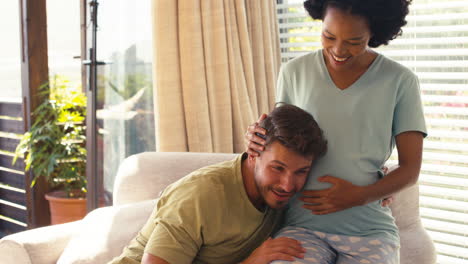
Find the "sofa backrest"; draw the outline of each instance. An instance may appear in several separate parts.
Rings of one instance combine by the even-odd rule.
[[[237,154],[205,153],[183,152],[146,152],[131,156],[125,159],[119,168],[116,178],[114,187],[113,200],[113,205],[119,205],[157,198],[162,190],[171,183],[199,168],[235,158]],[[400,228],[404,227],[415,221],[419,221],[419,187],[416,185],[396,194],[394,202],[391,206],[393,213]],[[394,165],[389,166],[390,171],[396,168]]]
[[[114,183],[113,200],[113,205],[119,205],[157,198],[162,190],[167,186],[182,177],[199,168],[235,158],[239,154],[202,153],[176,152],[147,152],[127,157],[120,166]]]

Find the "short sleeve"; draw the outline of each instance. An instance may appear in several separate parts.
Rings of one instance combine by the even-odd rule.
[[[426,138],[427,132],[422,104],[418,79],[413,73],[409,78],[403,81],[398,92],[394,113],[392,134],[395,136],[401,133],[409,131],[420,131]]]
[[[155,227],[151,235],[145,248],[145,252],[161,258],[172,264],[192,263],[203,243],[202,227],[201,200],[200,196],[194,195],[189,198],[185,194],[189,193],[194,190],[189,190],[185,189],[182,191],[178,190],[170,196],[168,200],[162,202],[165,203],[158,208],[158,212],[155,218]]]
[[[292,90],[291,89],[290,76],[287,75],[286,65],[283,65],[281,68],[278,76],[276,94],[276,102],[279,103],[284,103],[291,104],[292,101],[289,94]]]

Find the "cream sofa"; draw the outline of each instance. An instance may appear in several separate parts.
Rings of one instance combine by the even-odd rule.
[[[116,178],[114,190],[114,205],[110,207],[100,208],[88,214],[83,220],[65,224],[40,228],[26,231],[7,236],[0,240],[0,264],[64,264],[105,263],[120,254],[123,247],[134,237],[150,215],[159,193],[169,184],[181,177],[198,168],[233,158],[235,154],[181,153],[163,153],[149,152],[132,156],[124,160],[120,167]],[[430,264],[435,263],[435,256],[433,243],[421,225],[419,216],[418,197],[418,185],[395,195],[395,200],[391,207],[398,226],[400,230],[401,242],[401,264]]]

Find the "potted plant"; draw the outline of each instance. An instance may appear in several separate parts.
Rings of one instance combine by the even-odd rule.
[[[17,147],[13,163],[19,157],[25,157],[25,171],[32,170],[34,177],[31,185],[31,189],[39,177],[44,177],[50,185],[52,192],[46,194],[46,198],[49,202],[50,207],[52,224],[62,223],[81,219],[86,213],[86,175],[85,171],[86,165],[85,132],[86,98],[79,86],[73,86],[69,81],[62,77],[56,76],[48,83],[39,87],[39,95],[44,99],[32,113],[33,126],[24,134]],[[61,209],[64,203],[66,208]]]

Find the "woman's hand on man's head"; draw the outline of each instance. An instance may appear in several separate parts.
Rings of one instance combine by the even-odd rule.
[[[266,130],[259,125],[261,121],[263,121],[267,116],[266,114],[262,114],[256,122],[248,126],[247,130],[244,136],[244,142],[247,149],[246,152],[250,155],[255,157],[259,156],[262,151],[264,151],[265,147],[264,145],[266,141],[265,140],[265,139],[261,137],[266,135]],[[261,135],[257,135],[257,133],[259,134]]]

